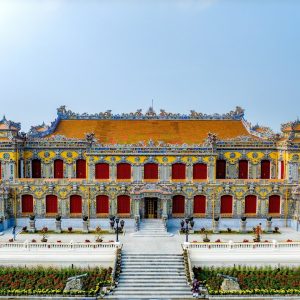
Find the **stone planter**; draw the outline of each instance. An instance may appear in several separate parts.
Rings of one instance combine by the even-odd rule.
[[[219,220],[215,221],[217,220],[213,220],[213,233],[219,233]]]
[[[240,232],[243,233],[247,233],[247,227],[246,229],[247,221],[245,220],[241,220],[240,223]]]
[[[61,233],[62,231],[61,224],[61,220],[56,220],[55,223],[55,232],[57,233]]]
[[[83,233],[88,233],[89,231],[89,221],[87,220],[85,221],[83,221]]]
[[[266,223],[266,229],[267,233],[273,233],[272,226],[272,221],[267,220]]]
[[[35,220],[29,220],[29,227],[28,232],[33,233],[37,232],[36,231],[35,222]]]

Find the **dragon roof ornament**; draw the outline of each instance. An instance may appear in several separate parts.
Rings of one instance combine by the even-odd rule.
[[[281,124],[281,131],[287,131],[285,130],[290,129],[292,131],[298,130],[297,127],[300,128],[300,120],[297,118],[295,121],[291,121],[283,124]]]
[[[19,131],[21,128],[21,124],[16,122],[10,121],[12,120],[7,120],[5,116],[5,114],[2,119],[1,121],[0,119],[0,131],[1,129],[8,130],[14,130]],[[1,128],[2,127],[4,128]]]

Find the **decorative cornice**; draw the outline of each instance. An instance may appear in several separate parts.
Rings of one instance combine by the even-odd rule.
[[[90,114],[86,113],[81,114],[75,113],[70,110],[66,110],[66,106],[60,106],[57,110],[58,117],[62,120],[146,120],[150,119],[159,120],[241,120],[244,115],[244,110],[240,107],[236,107],[236,109],[225,114],[212,114],[212,115],[200,113],[193,110],[190,111],[190,114],[183,114],[166,112],[165,110],[161,109],[159,114],[155,112],[151,106],[147,112],[143,113],[141,108],[135,112],[118,114],[112,114],[111,110],[94,114]]]

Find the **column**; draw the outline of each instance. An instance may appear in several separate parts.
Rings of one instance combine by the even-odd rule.
[[[94,178],[95,180],[95,163],[93,162],[89,162],[88,165],[88,181],[93,181]]]
[[[115,195],[114,197],[110,197],[109,199],[110,203],[110,214],[112,215],[116,215],[117,213],[117,199]]]
[[[117,168],[115,163],[111,164],[110,164],[109,168],[110,176],[111,181],[116,181],[117,177]]]
[[[167,203],[168,199],[161,199],[162,203],[162,218],[168,218],[168,207]]]
[[[191,182],[193,179],[193,164],[189,164],[186,166],[187,170],[187,177],[186,175],[187,179],[187,182]]]
[[[208,164],[208,181],[211,182],[215,182],[216,173],[215,166],[215,161],[213,157],[212,158],[211,156],[210,161]]]

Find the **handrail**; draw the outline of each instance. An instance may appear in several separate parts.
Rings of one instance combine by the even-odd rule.
[[[65,242],[30,242],[27,240],[24,242],[0,242],[0,251],[4,249],[10,249],[8,250],[16,249],[29,250],[27,251],[34,250],[40,250],[45,249],[49,250],[53,249],[58,250],[56,249],[63,250],[73,250],[96,249],[119,249],[122,247],[120,243],[114,242],[104,242],[100,243],[94,242],[85,243],[77,242],[70,241],[69,243]]]
[[[275,240],[271,241],[273,242],[231,242],[233,241],[225,242],[209,242],[211,243],[200,242],[186,243],[182,244],[183,249],[207,249],[211,250],[228,249],[228,250],[233,249],[299,249],[300,251],[300,241],[290,242],[278,242]]]

